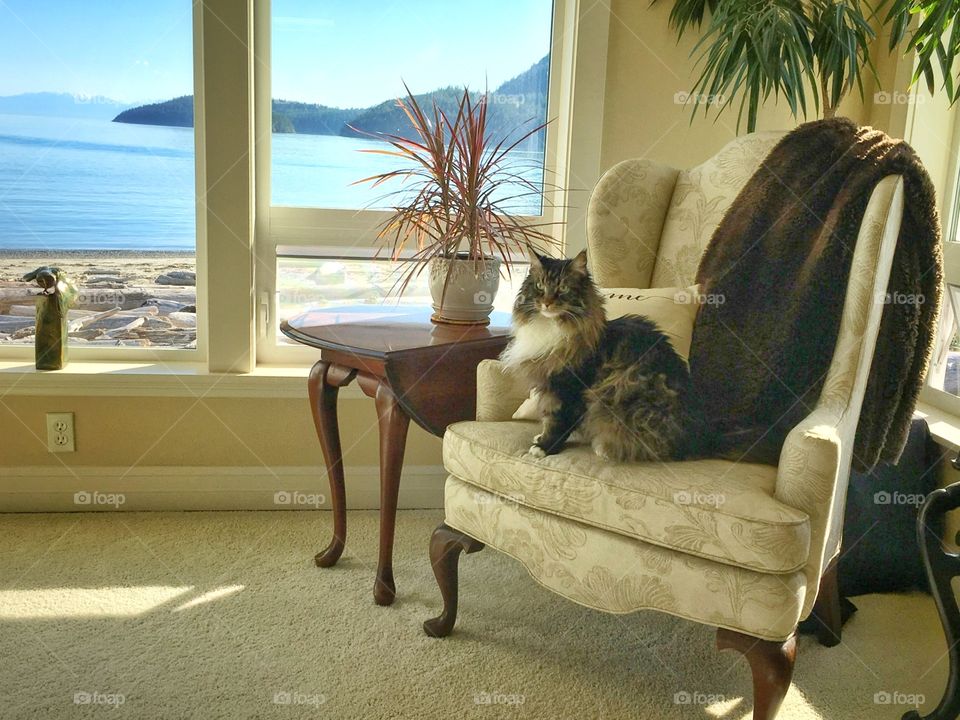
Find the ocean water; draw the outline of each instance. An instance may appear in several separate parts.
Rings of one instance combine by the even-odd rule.
[[[195,182],[193,129],[113,123],[105,120],[0,115],[0,250],[195,250]],[[399,165],[399,161],[357,151],[384,148],[382,143],[364,139],[306,135],[274,135],[272,147],[272,202],[278,205],[357,209],[390,205],[382,199],[385,189],[352,184],[357,180]],[[511,212],[539,213],[537,198],[523,198],[512,203]],[[516,161],[527,166],[541,159],[539,153],[516,153]],[[524,174],[537,180],[536,171]]]
[[[195,194],[193,132],[190,128],[168,128],[122,124],[103,120],[0,115],[0,249],[187,250],[195,249]]]

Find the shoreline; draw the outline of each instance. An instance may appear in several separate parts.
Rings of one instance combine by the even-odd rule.
[[[191,258],[195,259],[196,252],[192,250],[150,250],[128,249],[119,250],[101,249],[78,249],[56,250],[6,249],[0,248],[0,259],[66,258],[76,260],[91,258],[138,259]]]

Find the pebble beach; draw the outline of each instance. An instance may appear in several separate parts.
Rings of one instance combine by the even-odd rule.
[[[41,266],[53,265],[63,270],[78,288],[78,295],[68,315],[68,329],[71,345],[193,348],[196,343],[196,261],[193,253],[159,252],[57,251],[55,261],[44,253],[0,251],[0,343],[33,344],[35,332],[35,296],[40,289],[35,285],[21,281],[25,274]]]

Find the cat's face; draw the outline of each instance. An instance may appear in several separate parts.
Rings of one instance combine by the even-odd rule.
[[[592,280],[586,266],[586,252],[582,252],[572,259],[554,259],[530,254],[531,269],[520,289],[514,305],[514,318],[519,321],[529,321],[539,316],[559,321],[575,321],[587,315],[591,308],[595,291]]]

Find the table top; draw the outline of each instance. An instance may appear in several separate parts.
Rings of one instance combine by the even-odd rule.
[[[510,314],[501,312],[493,312],[488,326],[439,324],[431,322],[432,307],[424,306],[384,305],[347,305],[336,307],[309,310],[282,323],[281,331],[295,341],[321,349],[348,350],[354,353],[379,358],[398,352],[437,347],[457,343],[479,343],[508,337],[510,327]]]

